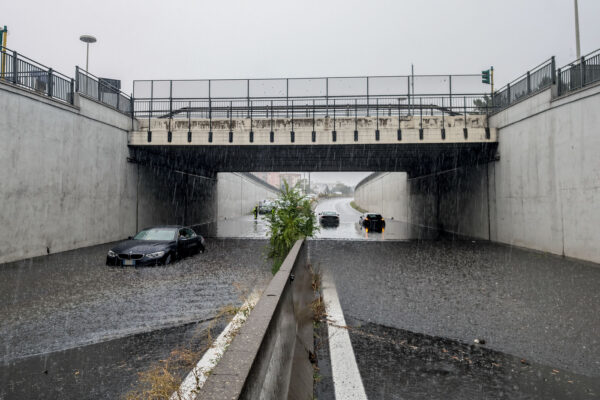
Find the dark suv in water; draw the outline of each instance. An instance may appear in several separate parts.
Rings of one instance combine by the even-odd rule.
[[[192,229],[181,226],[158,226],[142,230],[134,236],[110,249],[107,255],[106,264],[114,266],[166,265],[179,258],[189,255],[196,254],[205,250],[205,242],[203,237],[195,233]]]
[[[363,227],[369,231],[382,232],[385,227],[385,221],[381,214],[371,213],[367,213],[360,216],[359,220],[359,224]]]
[[[323,211],[318,214],[319,223],[324,227],[329,226],[335,226],[335,227],[339,226],[340,218],[339,220],[339,215],[337,212],[333,211]]]

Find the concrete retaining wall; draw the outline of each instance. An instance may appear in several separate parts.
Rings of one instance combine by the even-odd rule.
[[[407,178],[407,174],[403,172],[391,172],[387,173],[378,173],[370,176],[368,181],[365,180],[358,185],[355,190],[354,196],[356,204],[362,208],[372,212],[380,213],[387,218],[392,218],[397,220],[406,221],[408,213]]]
[[[0,199],[0,263],[60,251],[121,239],[135,230],[136,190],[136,166],[128,163],[127,133],[132,123],[130,118],[96,102],[77,96],[75,107],[0,82]]]
[[[232,342],[198,394],[198,399],[311,399],[313,392],[313,369],[308,356],[314,352],[311,303],[313,298],[311,283],[311,274],[307,264],[306,250],[303,240],[299,240],[294,246],[283,263],[279,271],[273,278],[246,322]]]
[[[494,240],[595,262],[600,262],[600,165],[600,84],[559,99],[551,100],[550,90],[526,100],[492,117],[489,122],[500,129],[501,139],[499,146],[500,160],[489,169],[493,183],[495,201],[491,208],[491,236]]]
[[[254,176],[247,173],[217,173],[218,219],[232,218],[244,215],[250,214],[259,201],[276,198],[279,190]]]
[[[595,262],[600,262],[600,181],[600,136],[597,131],[600,124],[600,84],[557,99],[552,99],[550,89],[528,98],[491,117],[490,125],[498,129],[499,141],[498,154],[500,160],[487,164],[460,168],[434,175],[408,179],[405,193],[396,194],[394,201],[402,207],[408,198],[406,221],[460,235],[489,240]],[[377,179],[373,180],[356,189],[358,205],[378,206],[383,200]],[[404,185],[400,176],[390,176],[384,186],[391,187]],[[366,191],[378,196],[367,200],[359,196]]]
[[[137,121],[93,100],[76,94],[74,107],[4,83],[0,83],[0,188],[0,263],[119,240],[133,234],[139,229],[156,224],[172,224],[195,225],[213,221],[216,216],[216,178],[194,176],[161,166],[128,162],[127,132],[133,127],[137,130]]]

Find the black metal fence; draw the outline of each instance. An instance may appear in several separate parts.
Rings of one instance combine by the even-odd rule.
[[[552,57],[536,67],[522,75],[494,93],[492,101],[492,106],[493,112],[497,112],[520,100],[525,97],[539,92],[548,88],[556,81],[555,68],[555,59]]]
[[[253,118],[335,116],[340,117],[410,115],[418,114],[433,115],[455,115],[467,113],[486,113],[488,105],[483,94],[485,90],[479,75],[423,75],[410,76],[346,77],[219,80],[168,80],[134,81],[134,115],[141,118],[227,118],[240,117]]]
[[[58,100],[66,103],[73,104],[74,81],[69,77],[24,56],[9,48],[0,47],[0,79]]]
[[[557,73],[558,83],[557,81],[558,96],[563,95],[599,81],[600,81],[600,49],[599,49],[571,63],[564,67],[558,69]]]
[[[121,92],[119,88],[115,87],[104,80],[95,76],[87,71],[86,71],[76,66],[76,91],[107,105],[114,108],[123,113],[130,115],[132,110],[132,98]]]

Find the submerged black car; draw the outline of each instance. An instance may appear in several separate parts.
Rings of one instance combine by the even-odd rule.
[[[360,216],[359,220],[359,224],[370,231],[379,232],[383,231],[385,227],[385,221],[382,215],[374,213],[367,213]]]
[[[120,266],[166,265],[179,258],[189,255],[196,254],[205,250],[205,242],[203,237],[197,234],[191,229],[180,226],[158,226],[142,230],[134,236],[112,248],[108,252],[106,260],[106,265]]]
[[[340,222],[338,213],[334,211],[323,211],[318,214],[319,219],[319,223],[323,226],[339,226],[339,222]]]

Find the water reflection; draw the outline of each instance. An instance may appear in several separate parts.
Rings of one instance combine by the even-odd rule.
[[[315,208],[315,214],[325,211],[336,211],[339,215],[340,221],[338,226],[321,226],[314,238],[321,239],[333,239],[366,240],[374,241],[389,240],[434,239],[439,235],[436,231],[395,220],[386,219],[386,228],[381,232],[367,231],[359,222],[359,216],[362,214],[350,206],[351,198],[335,198],[320,201]],[[220,220],[210,227],[205,229],[207,236],[245,238],[265,238],[268,233],[268,226],[265,217],[260,214],[256,220],[252,214],[239,217]]]

